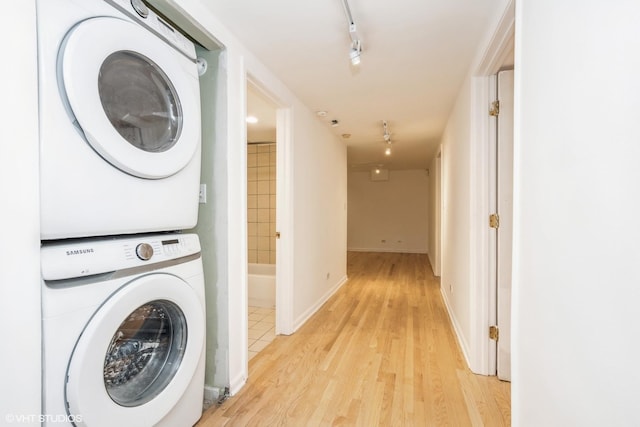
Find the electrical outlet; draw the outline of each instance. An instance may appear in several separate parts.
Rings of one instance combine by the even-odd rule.
[[[207,185],[203,183],[201,185],[200,183],[199,196],[199,203],[204,204],[207,202],[207,195],[206,191]]]

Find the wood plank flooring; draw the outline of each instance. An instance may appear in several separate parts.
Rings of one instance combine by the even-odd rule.
[[[293,336],[279,336],[267,347],[250,361],[248,382],[242,390],[218,407],[211,407],[198,423],[198,427],[233,426],[505,426],[510,425],[510,385],[494,378],[474,375],[468,369],[459,348],[440,294],[438,279],[433,276],[425,254],[370,253],[354,252],[348,254],[348,282]]]

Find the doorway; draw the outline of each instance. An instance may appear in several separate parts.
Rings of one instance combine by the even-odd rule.
[[[247,88],[247,241],[248,277],[247,281],[248,315],[248,350],[249,360],[259,353],[275,338],[277,248],[276,231],[277,199],[277,107],[254,83],[248,82]]]
[[[492,229],[489,258],[491,275],[491,286],[495,291],[495,328],[491,329],[496,348],[496,374],[502,380],[511,381],[511,302],[513,214],[513,190],[514,86],[514,72],[513,67],[499,71],[494,77],[493,83],[495,98],[490,114],[495,118],[495,136],[490,143],[491,150],[490,163],[490,204],[492,211],[490,225]]]
[[[433,273],[437,277],[441,277],[441,260],[442,244],[441,240],[442,196],[442,146],[440,146],[435,160],[434,183],[432,187],[434,194],[434,209],[431,210],[434,217],[434,239],[433,237],[434,246],[430,252],[434,254],[432,260],[431,260]]]

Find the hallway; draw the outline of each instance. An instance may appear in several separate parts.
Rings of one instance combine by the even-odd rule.
[[[248,383],[237,395],[205,413],[198,427],[260,425],[359,425],[510,426],[510,384],[501,382],[494,377],[476,376],[469,371],[458,346],[440,294],[438,279],[433,276],[426,255],[416,254],[349,252],[348,257],[348,282],[293,336],[277,336],[273,342],[250,361]]]

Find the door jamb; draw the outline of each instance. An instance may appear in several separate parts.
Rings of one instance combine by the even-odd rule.
[[[472,294],[474,327],[471,338],[471,348],[478,350],[470,360],[472,372],[485,375],[494,375],[496,367],[496,353],[495,342],[488,337],[489,326],[495,324],[496,303],[495,292],[490,283],[490,229],[488,225],[489,214],[491,210],[489,196],[489,166],[491,127],[489,113],[491,76],[497,72],[514,47],[515,27],[515,0],[510,0],[489,44],[472,77],[472,117],[471,130],[476,142],[472,145],[470,174],[473,185],[471,204],[472,208],[471,229],[476,231],[472,234],[471,249],[471,259],[475,261],[471,268],[471,279],[477,283]]]

